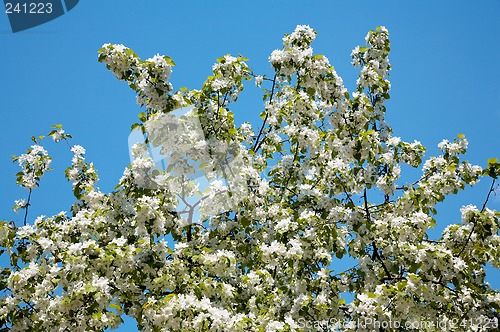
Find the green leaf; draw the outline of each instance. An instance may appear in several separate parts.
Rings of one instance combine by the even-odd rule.
[[[172,67],[176,65],[174,61],[169,57],[167,56],[163,56],[164,60],[171,66],[172,66]]]
[[[497,179],[500,174],[500,163],[498,162],[498,158],[491,158],[489,159],[488,160],[488,168],[484,170],[483,169],[483,174],[487,175],[495,179]]]
[[[312,97],[315,95],[315,89],[311,87],[310,87],[308,88],[307,89],[307,94]]]
[[[138,115],[138,116],[141,121],[142,123],[143,121],[143,123],[147,121],[147,116],[145,112],[143,112]]]
[[[248,218],[244,217],[242,217],[240,221],[242,225],[242,226],[247,227],[250,225],[250,220]]]
[[[134,123],[133,125],[132,123],[131,130],[132,131],[136,129],[136,128],[140,128],[144,125],[138,123]]]
[[[336,256],[339,260],[340,259],[344,256],[345,252],[345,250],[340,250],[336,252]]]
[[[112,309],[121,310],[121,306],[117,304],[110,304],[108,307]]]
[[[370,129],[372,130],[367,131],[364,133],[362,133],[362,136],[367,136],[372,135],[375,131],[374,129]]]

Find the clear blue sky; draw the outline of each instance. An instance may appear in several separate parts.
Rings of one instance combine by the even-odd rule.
[[[111,191],[129,162],[127,141],[130,125],[136,121],[139,110],[133,93],[124,82],[119,82],[97,59],[97,50],[105,43],[121,43],[131,48],[143,59],[158,53],[168,55],[177,63],[172,75],[174,87],[200,88],[216,58],[228,53],[244,55],[256,73],[271,73],[267,58],[273,50],[281,47],[282,34],[291,32],[297,24],[307,24],[317,30],[318,36],[313,46],[316,52],[327,56],[350,90],[354,87],[357,71],[350,66],[350,52],[355,46],[363,43],[367,31],[379,25],[384,25],[389,29],[392,43],[392,88],[387,117],[396,134],[409,141],[420,140],[428,149],[428,156],[437,154],[436,146],[443,138],[452,139],[459,133],[465,134],[469,141],[469,160],[484,166],[489,157],[500,157],[500,140],[498,132],[500,123],[500,0],[462,1],[277,1],[182,1],[82,0],[74,9],[56,20],[23,32],[12,34],[6,15],[0,12],[0,74],[2,141],[0,145],[0,218],[21,221],[21,216],[11,211],[14,199],[26,197],[26,192],[15,185],[15,174],[19,169],[10,159],[12,154],[22,154],[31,143],[30,136],[48,133],[52,124],[62,123],[66,131],[74,136],[73,143],[83,145],[87,150],[87,159],[94,162],[101,179],[99,186],[104,191]],[[62,176],[72,157],[65,147],[47,141],[46,147],[54,158],[54,170],[42,179],[41,187],[35,190],[32,199],[31,219],[40,214],[50,215],[69,209],[72,202],[70,186]],[[463,204],[482,205],[489,183],[483,183],[478,187],[450,198],[438,207],[438,229],[442,230],[447,224],[459,220],[458,208]],[[235,108],[237,121],[256,121],[261,110],[259,91],[250,84]],[[500,274],[495,270],[488,279],[499,289]],[[500,194],[491,200],[490,207],[500,209]],[[136,329],[129,323],[122,331]]]

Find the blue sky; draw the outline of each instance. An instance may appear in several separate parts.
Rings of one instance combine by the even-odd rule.
[[[387,117],[396,134],[409,141],[420,140],[428,149],[428,156],[437,154],[436,146],[443,138],[452,139],[459,133],[465,134],[469,141],[468,160],[484,166],[489,157],[500,157],[500,67],[497,62],[500,58],[500,0],[464,1],[280,1],[160,1],[107,0],[103,1],[81,1],[73,10],[53,21],[23,32],[12,34],[6,14],[0,12],[0,42],[3,50],[0,56],[0,112],[3,138],[0,147],[0,218],[21,221],[21,216],[11,211],[14,199],[26,197],[26,192],[15,185],[15,174],[19,169],[10,159],[13,154],[22,154],[31,143],[30,136],[49,133],[51,124],[62,123],[66,131],[74,136],[73,143],[83,145],[87,150],[87,160],[93,161],[100,175],[99,187],[104,191],[112,190],[129,162],[127,138],[139,111],[133,91],[123,82],[118,81],[97,59],[97,50],[105,43],[121,43],[131,48],[143,59],[158,53],[168,55],[177,63],[171,78],[174,87],[200,88],[216,58],[228,53],[249,57],[248,63],[256,73],[271,73],[267,58],[273,50],[281,47],[282,34],[292,32],[297,24],[307,24],[317,30],[319,36],[313,45],[315,52],[325,54],[352,92],[358,72],[350,66],[350,52],[356,45],[363,44],[367,31],[383,24],[389,29],[392,43],[391,61],[393,68],[391,75],[392,88]],[[43,178],[41,185],[33,194],[30,220],[41,214],[50,215],[69,209],[72,202],[70,186],[64,178],[63,171],[69,164],[71,155],[66,147],[46,141],[46,147],[54,158],[54,170]],[[490,183],[483,183],[472,189],[451,197],[438,206],[438,230],[459,219],[458,208],[464,204],[482,205]],[[259,91],[250,83],[235,107],[236,121],[257,121],[261,108]],[[500,274],[495,270],[488,279],[500,288]],[[500,194],[490,200],[490,207],[500,209]],[[123,330],[133,331],[134,327],[129,324]]]

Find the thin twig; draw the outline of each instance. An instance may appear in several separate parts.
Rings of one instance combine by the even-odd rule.
[[[29,192],[26,205],[25,206],[24,224],[25,227],[27,224],[28,211],[30,204],[31,197],[32,191],[32,187],[31,189],[30,187]]]
[[[255,152],[257,152],[261,145],[264,140],[263,138],[263,140],[259,142],[259,140],[262,134],[268,118],[269,114],[267,112],[263,122],[258,135],[256,139],[254,147],[251,149]],[[271,104],[273,100],[275,87],[276,85],[276,78],[277,74],[275,74],[273,80],[273,81],[269,103]]]
[[[476,218],[474,218],[473,221],[474,221],[473,226],[465,242],[457,256],[458,257],[460,257],[462,255],[471,239],[473,233],[474,233],[476,225]],[[486,208],[486,206],[491,194],[494,190],[494,187],[496,179],[493,179],[493,180],[488,193],[485,201],[480,212],[483,212]]]

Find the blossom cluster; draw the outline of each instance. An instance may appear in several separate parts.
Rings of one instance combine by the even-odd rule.
[[[149,110],[164,111],[172,109],[172,100],[169,94],[172,90],[172,86],[169,80],[174,63],[169,57],[157,55],[142,62],[135,53],[130,49],[120,44],[104,44],[100,50],[99,57],[99,61],[105,63],[108,69],[113,72],[118,79],[128,81],[131,88],[137,91],[137,103],[142,106],[146,106]]]
[[[40,179],[47,171],[51,169],[50,166],[52,159],[42,145],[36,144],[29,149],[28,149],[26,154],[13,157],[14,161],[17,161],[22,170],[22,171],[16,174],[17,178],[17,183],[27,189],[33,189],[37,187]]]

